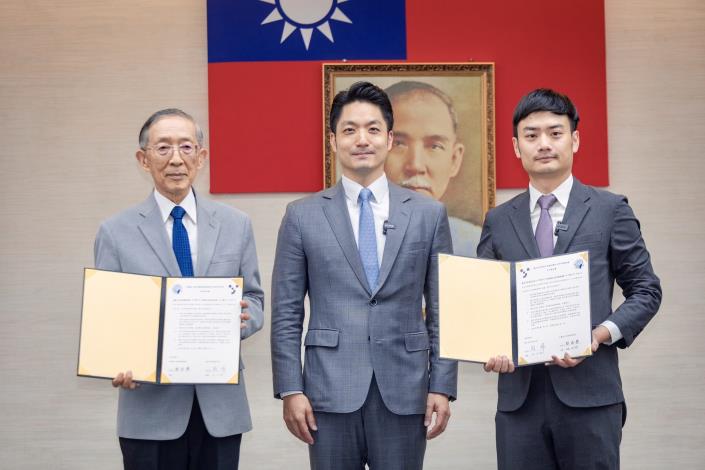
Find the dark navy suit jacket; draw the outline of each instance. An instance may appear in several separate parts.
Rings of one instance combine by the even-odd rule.
[[[658,310],[662,296],[660,282],[652,268],[650,257],[641,235],[639,223],[625,197],[587,186],[574,179],[563,222],[569,229],[559,232],[554,254],[588,250],[590,254],[591,319],[593,328],[608,319],[618,326],[623,335],[621,340],[612,345],[601,345],[595,354],[573,368],[548,367],[555,393],[564,404],[574,407],[594,407],[624,402],[619,371],[617,348],[625,348],[631,344]],[[527,191],[487,213],[478,250],[478,257],[510,261],[518,261],[540,257],[530,220],[529,195]],[[498,386],[498,411],[513,411],[522,406],[528,392],[533,367],[520,367],[510,374],[500,374]],[[625,300],[616,310],[612,311],[612,300],[615,281],[621,287]]]

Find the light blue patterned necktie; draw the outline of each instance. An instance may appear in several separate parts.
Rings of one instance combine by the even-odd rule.
[[[376,240],[374,218],[369,200],[373,193],[367,188],[363,188],[360,192],[358,199],[360,207],[358,243],[358,248],[370,289],[374,290],[377,285],[379,274],[379,269]]]
[[[180,206],[175,206],[171,212],[173,219],[172,246],[181,272],[182,277],[193,277],[193,271],[190,245],[187,231],[183,224],[182,220],[185,214],[185,210]]]

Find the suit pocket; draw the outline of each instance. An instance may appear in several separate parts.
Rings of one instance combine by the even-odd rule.
[[[310,329],[307,333],[304,342],[304,346],[313,346],[330,347],[332,348],[337,347],[339,338],[339,331],[331,329]]]
[[[405,336],[405,342],[406,350],[410,352],[426,350],[430,349],[429,338],[427,332],[417,332],[413,333],[407,333]]]
[[[579,246],[581,247],[585,247],[599,244],[602,240],[602,232],[595,232],[586,234],[576,235],[571,242],[570,246],[573,247]]]
[[[235,253],[226,253],[212,257],[211,264],[230,263],[232,263],[238,261],[239,259],[238,255]]]
[[[423,241],[417,241],[415,242],[410,242],[402,245],[400,251],[405,253],[414,252],[425,250],[428,245],[429,247],[429,242]]]

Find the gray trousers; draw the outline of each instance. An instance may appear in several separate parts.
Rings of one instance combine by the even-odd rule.
[[[313,433],[314,444],[309,446],[310,464],[312,470],[362,470],[367,464],[370,470],[422,470],[426,444],[426,429],[424,425],[424,415],[397,415],[388,410],[384,404],[374,377],[373,376],[366,401],[360,409],[351,413],[337,413],[315,412],[315,416],[318,430]]]

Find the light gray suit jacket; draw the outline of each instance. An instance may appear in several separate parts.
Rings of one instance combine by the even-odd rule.
[[[120,389],[119,395],[117,432],[120,437],[156,440],[175,439],[182,435],[188,423],[195,390],[207,429],[212,436],[221,437],[246,432],[252,428],[245,389],[244,376],[241,371],[239,385],[157,385],[143,384],[135,390]],[[261,288],[255,245],[250,221],[247,215],[238,210],[196,195],[198,227],[198,255],[194,275],[218,277],[239,276],[244,277],[244,298],[249,304],[250,319],[242,334],[245,339],[263,326],[263,292]],[[95,266],[100,269],[160,276],[180,276],[180,270],[167,235],[156,200],[151,194],[144,202],[109,219],[100,226],[95,243]],[[131,339],[125,338],[127,348]]]
[[[437,253],[453,251],[445,207],[436,201],[389,183],[390,209],[389,222],[395,228],[388,228],[377,289],[371,290],[368,285],[353,233],[342,183],[334,187],[290,204],[280,226],[272,283],[272,320],[271,339],[274,391],[276,398],[285,391],[304,390],[315,411],[346,413],[355,411],[363,405],[374,373],[384,403],[394,414],[424,414],[427,392],[437,392],[456,397],[457,362],[439,359]],[[304,317],[304,299],[307,293],[310,301],[309,325],[305,338],[305,364],[302,374],[301,345]],[[424,319],[422,297],[426,298],[426,314]]]
[[[554,254],[588,250],[590,254],[590,283],[592,328],[608,319],[616,323],[624,337],[614,345],[601,345],[596,353],[574,368],[548,367],[549,373],[556,394],[564,404],[574,407],[595,407],[624,402],[618,365],[617,347],[628,347],[659,309],[662,294],[659,280],[652,268],[649,254],[641,235],[639,223],[625,197],[584,185],[575,178],[563,222],[569,229],[559,232]],[[517,261],[540,257],[530,219],[528,190],[487,213],[478,250],[478,257],[512,261]],[[524,403],[529,389],[532,367],[523,367],[510,374],[500,374],[498,385],[498,410],[503,411],[514,411]],[[622,289],[625,300],[616,310],[612,311],[612,299],[615,280]]]

